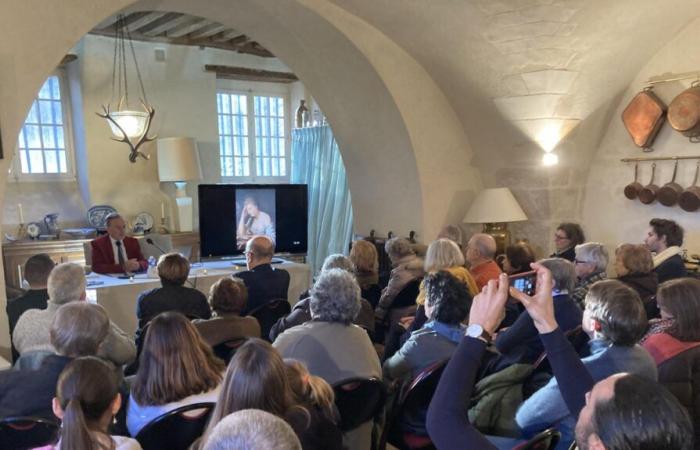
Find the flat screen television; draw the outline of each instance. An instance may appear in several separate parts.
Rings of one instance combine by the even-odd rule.
[[[290,184],[203,184],[198,186],[200,244],[201,256],[205,258],[239,255],[244,252],[246,242],[254,235],[263,234],[273,238],[277,253],[306,253],[308,237],[308,185]]]

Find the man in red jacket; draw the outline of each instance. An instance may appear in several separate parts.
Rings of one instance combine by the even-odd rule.
[[[142,271],[146,269],[148,264],[143,256],[137,239],[126,236],[126,224],[123,218],[117,213],[112,213],[107,216],[106,220],[107,234],[96,239],[91,242],[92,250],[92,268],[95,273],[125,273]]]

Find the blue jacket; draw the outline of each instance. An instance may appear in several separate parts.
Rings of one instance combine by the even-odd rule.
[[[556,379],[552,378],[547,384],[536,392],[522,404],[516,415],[516,422],[526,435],[534,434],[539,431],[555,425],[562,434],[559,448],[567,448],[574,439],[574,429],[577,419],[571,415],[563,399]],[[591,355],[581,360],[596,383],[616,373],[628,372],[652,379],[657,381],[657,369],[653,360],[647,351],[639,345],[629,347],[612,345],[607,341],[596,339],[589,342]]]

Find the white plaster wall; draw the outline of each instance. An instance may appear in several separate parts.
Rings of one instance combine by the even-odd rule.
[[[623,188],[634,179],[634,164],[619,162],[620,158],[643,156],[669,156],[700,155],[700,145],[691,143],[688,139],[672,129],[668,123],[664,124],[653,145],[654,152],[644,153],[634,145],[619,116],[635,94],[645,86],[644,81],[653,76],[694,71],[700,70],[700,55],[697,51],[697,42],[700,37],[700,20],[696,19],[686,27],[655,55],[649,61],[630,84],[610,120],[609,125],[592,162],[585,187],[582,220],[588,239],[603,242],[611,247],[624,242],[641,243],[651,218],[658,217],[675,220],[686,229],[685,246],[691,254],[700,252],[700,212],[688,213],[677,206],[667,207],[660,204],[644,205],[638,201],[629,201],[623,194]],[[660,85],[653,90],[668,106],[674,97],[689,85],[691,80]],[[692,183],[697,161],[680,162],[677,182],[686,187]],[[657,162],[656,184],[660,186],[672,179],[673,161]],[[648,184],[651,174],[651,163],[640,164],[640,183]]]

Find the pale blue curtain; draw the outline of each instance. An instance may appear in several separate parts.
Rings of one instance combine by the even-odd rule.
[[[307,261],[311,266],[314,274],[318,272],[326,256],[335,253],[347,253],[352,231],[352,210],[350,193],[348,187],[345,169],[337,143],[329,126],[294,129],[292,135],[291,166],[290,183],[308,184],[309,221],[308,240],[309,249]]]

